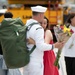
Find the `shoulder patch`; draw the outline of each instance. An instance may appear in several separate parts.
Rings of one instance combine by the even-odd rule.
[[[35,30],[42,29],[42,27],[37,27],[39,28],[35,28],[37,29]]]

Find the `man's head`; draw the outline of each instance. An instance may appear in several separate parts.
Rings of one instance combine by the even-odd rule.
[[[46,12],[47,8],[42,6],[33,6],[35,7],[31,7],[32,13],[33,14],[32,18],[37,20],[38,21],[42,21],[44,18],[44,13]]]
[[[4,14],[4,18],[12,18],[13,16],[14,15],[10,12],[7,12]]]

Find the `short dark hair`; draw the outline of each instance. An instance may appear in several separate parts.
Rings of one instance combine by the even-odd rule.
[[[13,16],[14,15],[10,12],[7,12],[4,14],[4,18],[12,18]]]
[[[39,14],[39,12],[32,11],[34,12],[31,13],[35,16]]]

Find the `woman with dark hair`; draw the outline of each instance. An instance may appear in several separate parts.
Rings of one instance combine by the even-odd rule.
[[[58,68],[59,67],[54,66],[54,62],[56,58],[55,57],[54,51],[52,50],[48,50],[50,51],[44,51],[44,75],[59,75]],[[45,16],[44,19],[42,23],[41,24],[41,25],[44,29],[45,34],[44,38],[45,36],[45,43],[52,44],[53,44],[53,37],[51,31],[49,29],[49,21]]]
[[[63,49],[64,51],[65,60],[66,66],[67,75],[75,75],[75,18],[75,14],[70,14],[70,15],[67,21],[68,25],[68,26],[74,33],[73,35],[72,33],[72,35],[65,45]]]

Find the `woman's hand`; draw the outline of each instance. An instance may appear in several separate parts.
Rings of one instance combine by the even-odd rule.
[[[28,38],[27,40],[28,44],[35,44],[35,42],[32,38]]]

